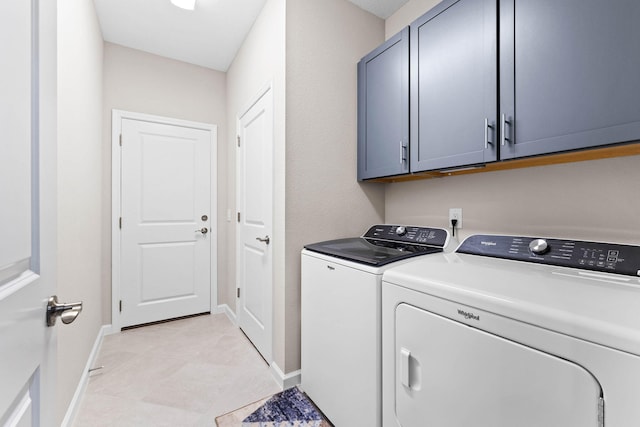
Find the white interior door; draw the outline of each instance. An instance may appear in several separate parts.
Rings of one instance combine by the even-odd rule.
[[[599,401],[602,391],[598,381],[586,370],[577,364],[445,318],[407,304],[398,304],[395,313],[396,343],[395,348],[396,367],[395,402],[396,416],[400,426],[407,427],[437,426],[442,427],[476,426],[481,427],[598,427]]]
[[[237,165],[237,200],[238,210],[237,245],[237,316],[239,325],[266,360],[271,363],[272,339],[272,244],[272,224],[273,170],[272,166],[273,150],[273,110],[272,91],[270,86],[249,109],[239,117],[238,126]]]
[[[56,61],[56,1],[3,0],[0,4],[0,55],[3,65],[0,69],[0,126],[2,137],[0,148],[0,426],[55,425],[54,399],[55,345],[54,329],[46,326],[45,316],[48,298],[55,292],[56,202]]]
[[[211,199],[211,167],[212,131],[197,128],[124,118],[121,124],[122,139],[121,154],[121,259],[120,294],[121,304],[120,327],[135,325],[211,311],[211,248],[215,238]]]

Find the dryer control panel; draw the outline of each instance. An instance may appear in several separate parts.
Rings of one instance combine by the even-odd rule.
[[[490,235],[473,235],[466,239],[455,252],[553,265],[627,275],[638,277],[640,273],[640,246],[571,240],[514,236]]]

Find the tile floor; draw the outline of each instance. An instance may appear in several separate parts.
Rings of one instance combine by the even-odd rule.
[[[123,427],[170,426],[174,427],[201,426],[215,427],[215,417],[280,391],[267,365],[241,331],[223,313],[179,320],[125,331],[104,338],[96,366],[104,365],[104,369],[92,373],[73,426],[78,427]]]

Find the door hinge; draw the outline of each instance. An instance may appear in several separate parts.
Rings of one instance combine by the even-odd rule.
[[[240,222],[241,215],[240,212],[237,212],[237,222]]]
[[[119,312],[122,312],[122,300],[120,300],[119,303]]]
[[[123,138],[122,139],[122,134],[120,134],[119,137],[119,145],[122,146]]]
[[[240,147],[241,145],[241,139],[239,135],[237,137],[237,146]]]
[[[598,426],[600,427],[604,427],[604,417],[605,405],[604,398],[600,397],[598,401]]]
[[[240,298],[240,288],[237,288],[237,298]]]
[[[119,228],[122,229],[122,217],[119,217]]]

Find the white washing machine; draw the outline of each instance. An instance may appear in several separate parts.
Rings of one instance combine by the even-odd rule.
[[[382,290],[383,355],[383,426],[436,427],[623,427],[640,426],[640,247],[625,245],[526,237],[477,235],[467,238],[454,253],[440,254],[418,259],[384,272]]]
[[[392,225],[377,225],[372,227],[361,237],[334,240],[307,245],[302,252],[301,317],[301,386],[304,391],[336,427],[382,426],[381,300],[381,284],[383,272],[392,266],[399,265],[417,257],[425,257],[442,252],[449,240],[448,232],[442,229]]]

